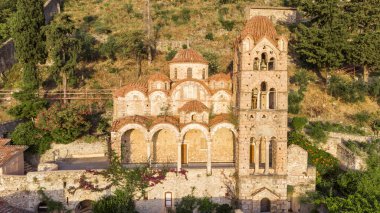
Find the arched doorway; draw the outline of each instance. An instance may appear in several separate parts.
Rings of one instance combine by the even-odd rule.
[[[221,128],[216,131],[212,137],[212,162],[215,163],[234,163],[235,161],[235,139],[234,134],[230,129],[226,128]]]
[[[41,204],[40,202],[37,208],[37,213],[45,213],[49,212],[48,209],[48,207],[46,203],[45,202],[41,202]]]
[[[177,143],[176,136],[174,132],[168,129],[161,129],[154,133],[152,140],[152,163],[166,164],[167,163],[175,163],[177,160]]]
[[[207,141],[205,136],[202,132],[201,130],[195,129],[189,129],[191,130],[187,131],[184,137],[182,148],[181,156],[182,162],[183,164],[190,163],[206,163],[207,161]]]
[[[132,164],[136,164],[147,163],[149,159],[148,160],[147,151],[147,147],[144,134],[141,130],[137,129],[132,129],[127,131],[123,134],[121,138],[122,162],[125,163]]]
[[[271,203],[269,199],[267,198],[263,198],[260,202],[260,212],[270,212],[271,207]]]
[[[75,209],[75,213],[91,213],[92,211],[92,207],[93,201],[89,200],[85,200],[78,203],[78,204]]]

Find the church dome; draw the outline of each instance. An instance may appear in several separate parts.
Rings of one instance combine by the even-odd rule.
[[[178,52],[175,56],[170,62],[171,63],[195,63],[208,64],[207,60],[204,59],[202,55],[199,54],[199,53],[192,49],[182,49],[178,51]]]
[[[203,104],[202,102],[195,100],[191,101],[190,101],[183,105],[179,110],[180,112],[184,111],[185,112],[196,112],[200,113],[206,111],[206,112],[209,111],[208,107]]]
[[[269,38],[273,40],[276,40],[277,34],[276,30],[273,24],[270,19],[264,16],[256,16],[247,21],[247,22],[241,34],[241,38],[243,39],[247,36],[251,36],[256,42],[264,37],[265,37]]]

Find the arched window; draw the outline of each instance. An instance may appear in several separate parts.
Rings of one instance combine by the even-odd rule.
[[[261,85],[261,91],[266,91],[267,89],[267,83],[266,82],[262,82]]]
[[[172,199],[172,193],[170,192],[165,192],[165,207],[169,207],[169,208],[173,206]]]
[[[175,68],[174,73],[174,79],[177,79],[178,77],[178,72],[177,68]]]
[[[251,109],[257,109],[258,107],[258,91],[256,88],[252,90],[251,105]]]
[[[259,64],[260,66],[259,62],[260,64],[259,59],[257,56],[254,60],[253,65],[253,70],[259,70]]]
[[[255,163],[254,160],[255,155],[254,157],[255,145],[255,143],[254,145],[255,140],[252,136],[250,139],[250,164],[254,164]]]
[[[275,60],[272,56],[272,58],[270,58],[268,65],[268,70],[275,70]]]
[[[202,79],[206,79],[206,73],[205,69],[203,69],[202,74]]]
[[[189,67],[187,70],[187,78],[192,78],[192,68]]]
[[[269,199],[267,198],[263,198],[260,202],[260,212],[270,212],[271,207],[271,203]]]
[[[259,157],[259,166],[263,168],[265,167],[266,150],[266,141],[264,137],[263,136],[260,140],[260,144]]]
[[[260,63],[261,70],[267,70],[268,67],[267,62],[267,57],[266,53],[262,53],[261,56],[261,65]]]
[[[195,121],[196,117],[196,115],[194,114],[192,115],[191,116],[191,121]]]
[[[269,109],[275,109],[276,107],[276,92],[274,88],[271,88],[269,92]]]
[[[272,137],[269,143],[269,151],[268,149],[269,153],[269,167],[272,168],[273,168],[273,146],[275,142],[275,137]]]

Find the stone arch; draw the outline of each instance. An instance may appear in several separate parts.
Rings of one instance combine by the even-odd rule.
[[[158,124],[153,127],[150,132],[151,144],[151,157],[152,163],[166,164],[169,163],[175,163],[177,159],[177,149],[178,139],[180,134],[177,128],[171,124],[164,123],[162,124]]]
[[[213,104],[213,105],[212,109],[214,114],[228,113],[231,100],[231,95],[225,91],[223,90],[221,90],[217,92],[212,96]]]
[[[267,198],[263,198],[262,200],[261,198],[260,205],[260,212],[270,212],[271,210],[271,203],[269,199]]]
[[[192,128],[185,132],[182,143],[182,162],[193,163],[206,163],[207,161],[208,139],[206,139],[206,135],[200,129],[196,128]]]
[[[77,213],[88,213],[92,212],[92,208],[93,202],[92,200],[84,200],[80,202],[76,205],[75,210],[74,212]]]
[[[209,139],[210,141],[210,137],[208,129],[205,126],[198,124],[191,123],[193,124],[189,124],[182,128],[180,135],[180,138],[183,140],[186,133],[191,130],[194,129],[196,129],[202,132],[208,141]]]
[[[220,123],[222,124],[218,124],[212,128],[211,132],[212,140],[211,149],[213,154],[212,155],[212,162],[219,163],[233,163],[237,160],[235,155],[236,151],[236,131],[233,125],[228,123]]]
[[[276,107],[276,90],[273,88],[272,87],[269,91],[268,100],[269,98],[268,102],[269,100],[269,109],[275,109]]]
[[[146,143],[149,139],[149,135],[147,129],[139,124],[129,124],[118,130],[121,134],[121,154],[122,162],[125,163],[135,164],[146,163],[148,162],[149,156],[148,156]]]
[[[168,99],[165,93],[161,91],[156,91],[152,93],[149,96],[151,111],[151,115],[160,115],[165,113],[165,109],[164,108],[166,107]]]
[[[125,99],[127,107],[126,108],[127,115],[133,116],[136,115],[144,115],[146,106],[147,98],[145,94],[139,91],[134,90],[129,92],[125,95]]]

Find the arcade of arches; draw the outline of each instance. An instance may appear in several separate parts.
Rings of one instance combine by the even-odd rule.
[[[206,165],[217,164],[232,165],[235,161],[235,145],[236,141],[234,133],[235,130],[225,127],[220,127],[211,131],[206,131],[207,129],[196,128],[182,129],[185,132],[180,132],[173,128],[163,128],[150,133],[150,132],[141,128],[133,128],[126,131],[121,135],[121,156],[124,164],[142,164],[147,163],[159,165],[176,165],[180,168],[187,165]]]

